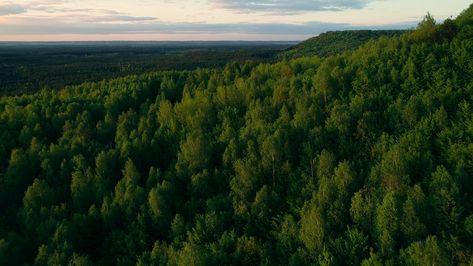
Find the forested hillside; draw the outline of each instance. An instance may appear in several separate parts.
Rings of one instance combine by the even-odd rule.
[[[404,30],[348,30],[346,31],[334,31],[326,32],[302,42],[295,46],[288,49],[280,54],[280,57],[285,58],[293,58],[307,56],[317,56],[324,57],[354,50],[371,40],[377,39],[381,37],[389,37],[398,36],[408,31]]]
[[[458,18],[439,25],[428,15],[415,32],[370,42],[353,52],[324,58],[306,57],[269,64],[229,64],[222,70],[169,71],[84,84],[59,91],[42,91],[32,95],[0,98],[0,265],[413,265],[472,265],[473,254],[473,5]]]

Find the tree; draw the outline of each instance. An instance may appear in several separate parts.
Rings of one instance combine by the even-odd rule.
[[[150,208],[150,214],[153,221],[157,226],[155,231],[162,235],[166,235],[172,216],[171,209],[171,205],[172,195],[173,191],[170,182],[164,181],[156,187],[151,189],[148,194],[148,204]]]
[[[199,134],[194,134],[188,136],[185,141],[182,142],[180,146],[181,146],[180,151],[178,155],[178,169],[185,172],[184,168],[190,173],[195,173],[201,170],[206,168],[210,162],[211,156],[211,147],[203,135]]]
[[[366,232],[372,232],[371,228],[373,227],[374,211],[375,210],[373,201],[371,196],[369,192],[365,189],[361,189],[361,190],[355,193],[352,198],[351,201],[350,213],[353,221],[361,228]]]
[[[442,231],[446,233],[456,233],[458,229],[458,223],[460,216],[460,210],[457,203],[459,190],[455,181],[444,166],[439,166],[433,174],[429,187],[431,197],[430,201],[435,212],[433,213],[434,219],[432,224],[438,231]]]
[[[425,241],[421,241],[415,242],[409,246],[406,250],[401,250],[401,256],[402,260],[405,265],[439,265],[441,266],[452,265],[452,263],[448,257],[446,253],[441,247],[438,242],[436,236],[429,236]]]
[[[376,229],[378,242],[380,249],[382,255],[386,257],[392,256],[396,252],[397,248],[399,233],[399,212],[397,198],[394,192],[388,192],[384,197],[383,201],[380,203],[376,209]]]
[[[320,92],[321,96],[322,96],[325,103],[329,100],[329,96],[336,93],[337,88],[336,86],[336,82],[331,75],[332,67],[334,62],[333,61],[324,61],[324,63],[320,65],[318,69],[314,78],[314,86],[317,91]]]
[[[70,188],[74,204],[78,210],[85,211],[96,201],[98,189],[99,184],[95,176],[91,167],[88,167],[84,157],[82,156],[78,156],[73,158],[75,166],[75,170],[72,174],[72,178]]]
[[[424,18],[418,25],[416,30],[412,33],[411,32],[411,37],[414,41],[421,42],[427,41],[431,40],[434,36],[436,29],[436,22],[435,20],[430,13],[427,13],[427,14]]]
[[[56,197],[55,192],[44,180],[35,179],[31,185],[27,189],[23,198],[23,205],[25,209],[33,209],[38,210],[42,207],[46,207],[52,205],[55,201]]]
[[[367,255],[368,249],[368,236],[364,235],[362,232],[355,228],[348,227],[343,237],[338,238],[331,242],[332,249],[335,251],[335,256],[337,263],[341,264],[352,265],[360,265],[363,258]]]
[[[298,236],[299,227],[296,221],[292,215],[286,214],[285,216],[280,218],[278,222],[279,222],[277,229],[274,233],[277,241],[277,246],[278,252],[282,258],[286,258],[295,251],[298,243],[298,239],[297,234]]]
[[[117,206],[123,211],[124,215],[123,219],[132,219],[137,212],[140,205],[143,203],[145,196],[143,189],[140,185],[141,178],[139,173],[131,160],[130,159],[125,163],[125,167],[123,171],[123,177],[117,184],[115,188],[115,192],[113,202]]]
[[[320,212],[321,212],[313,202],[304,206],[303,212],[301,215],[301,222],[300,220],[301,227],[299,237],[302,242],[309,252],[313,253],[317,253],[322,251],[324,246],[325,228],[325,222]]]
[[[384,265],[382,260],[381,259],[378,254],[374,253],[372,249],[370,252],[370,257],[367,259],[363,260],[362,264],[360,265],[367,266],[380,266]]]
[[[36,175],[37,171],[37,159],[28,153],[21,150],[12,150],[7,169],[5,173],[3,178],[4,182],[3,193],[2,191],[3,199],[1,204],[0,202],[0,207],[4,204],[8,205],[16,201],[20,200],[24,192],[34,179]]]
[[[423,221],[425,217],[424,213],[426,208],[426,202],[425,196],[420,186],[417,185],[413,187],[413,189],[409,190],[407,199],[404,203],[402,207],[400,223],[400,232],[403,239],[402,243],[411,243],[420,240],[424,238],[427,231],[427,229]]]
[[[277,172],[278,167],[281,163],[281,157],[282,150],[281,145],[282,147],[280,136],[281,133],[277,130],[274,135],[272,135],[265,139],[262,145],[262,149],[263,155],[262,162],[264,165],[268,165],[271,170],[271,180],[273,186],[276,186]]]
[[[469,215],[465,220],[464,225],[464,229],[467,234],[469,237],[473,237],[473,215]]]

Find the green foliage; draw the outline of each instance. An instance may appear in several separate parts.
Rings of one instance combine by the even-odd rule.
[[[391,37],[400,35],[406,32],[402,30],[379,30],[375,31],[369,30],[354,30],[350,31],[336,31],[323,33],[316,37],[306,40],[282,53],[282,57],[287,57],[289,58],[305,56],[328,56],[350,51],[354,50],[368,42],[382,37]]]
[[[33,43],[22,44],[6,42],[0,45],[0,54],[2,58],[2,64],[0,68],[0,95],[14,95],[37,92],[43,89],[53,89],[58,90],[68,86],[131,75],[172,69],[179,70],[191,70],[199,68],[212,67],[224,68],[227,62],[232,61],[243,63],[248,60],[263,62],[274,61],[277,54],[290,46],[292,42],[271,43],[223,42],[218,43],[182,42],[175,43],[143,42],[138,42],[110,43],[80,43],[68,44],[56,43],[52,44],[46,43],[39,44]]]
[[[468,7],[470,8],[465,9],[456,19],[455,22],[460,25],[470,24],[470,26],[473,22],[473,4],[472,4]]]
[[[469,237],[473,237],[473,215],[468,216],[465,220],[465,226],[464,224],[465,230],[466,232]]]
[[[434,236],[429,236],[425,241],[415,242],[410,245],[406,250],[401,251],[401,257],[404,265],[440,265],[444,266],[449,265],[453,265],[444,250],[439,246],[437,238]]]
[[[159,72],[76,86],[59,91],[44,91],[31,95],[0,98],[0,265],[394,265],[470,265],[473,257],[473,127],[472,38],[473,31],[468,19],[471,10],[466,10],[458,20],[437,24],[429,16],[413,32],[369,42],[357,50],[326,58],[287,59],[273,64],[233,63],[222,69]]]
[[[349,227],[346,231],[344,236],[341,237],[334,240],[332,244],[332,247],[336,255],[337,264],[354,265],[360,265],[362,259],[367,255],[368,247],[368,237],[362,232],[355,228],[353,229]]]
[[[388,192],[376,210],[376,227],[378,238],[378,242],[381,252],[382,256],[388,257],[394,255],[397,249],[398,240],[399,234],[399,213],[397,200],[396,195],[392,192]]]
[[[299,238],[304,244],[308,251],[312,253],[317,253],[322,251],[324,246],[324,242],[325,230],[324,225],[325,223],[319,209],[312,203],[305,207],[306,208],[301,216],[301,227],[300,234]]]

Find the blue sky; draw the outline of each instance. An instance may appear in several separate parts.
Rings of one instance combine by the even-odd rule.
[[[428,11],[439,21],[449,17],[454,17],[469,6],[470,2],[461,0],[299,0],[265,0],[259,1],[227,0],[74,0],[0,0],[0,41],[39,41],[92,40],[302,40],[328,30],[361,29],[382,29],[413,28]]]

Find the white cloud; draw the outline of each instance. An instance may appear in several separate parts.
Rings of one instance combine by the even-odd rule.
[[[258,1],[236,0],[215,0],[217,5],[229,9],[251,12],[259,12],[261,11],[286,13],[316,11],[339,11],[349,9],[363,9],[369,2],[373,2],[375,0],[266,0]]]
[[[41,0],[37,1],[25,1],[21,2],[21,5],[13,4],[0,5],[0,16],[5,15],[22,15],[22,17],[29,17],[32,21],[36,18],[54,18],[58,22],[98,22],[130,22],[139,22],[156,20],[156,17],[146,16],[135,16],[109,9],[104,9],[90,8],[79,6],[71,6],[67,4],[72,2],[69,0]]]
[[[1,5],[0,3],[0,16],[13,15],[24,13],[28,10],[23,6],[21,5],[11,4],[5,4]]]

